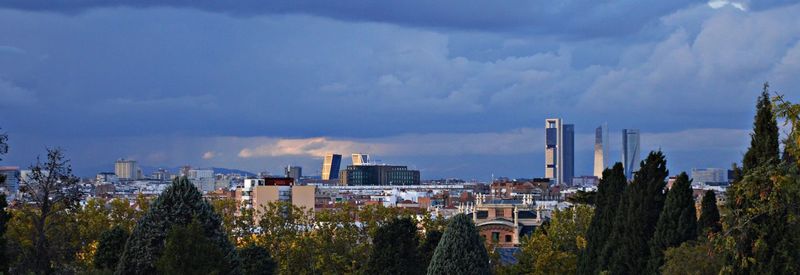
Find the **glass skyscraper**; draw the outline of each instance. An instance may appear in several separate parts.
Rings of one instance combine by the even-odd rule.
[[[633,172],[637,171],[639,167],[640,159],[640,133],[638,129],[622,129],[622,161],[626,177],[630,180],[632,180]]]
[[[323,163],[321,174],[321,179],[324,180],[338,179],[340,167],[341,160],[342,156],[338,154],[326,154],[324,158]]]
[[[546,136],[545,141],[545,177],[554,180],[556,184],[562,184],[569,183],[574,175],[574,124],[562,124],[561,119],[556,118],[546,119],[545,132]]]

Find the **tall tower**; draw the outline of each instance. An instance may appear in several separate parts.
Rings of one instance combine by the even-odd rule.
[[[326,154],[323,161],[321,180],[325,180],[338,179],[340,167],[341,159],[342,156],[338,154]]]
[[[574,176],[574,124],[563,124],[563,134],[562,136],[563,146],[561,146],[563,149],[562,157],[563,178],[562,183],[572,185],[572,179]]]
[[[640,133],[638,129],[623,129],[622,134],[622,161],[626,177],[630,180],[632,180],[633,172],[638,170],[639,166],[640,158]]]
[[[563,183],[564,176],[562,167],[563,153],[563,129],[561,119],[557,118],[546,119],[545,131],[546,133],[545,146],[545,177],[555,181],[559,185]]]
[[[352,165],[361,165],[368,164],[369,162],[369,154],[355,153],[353,154],[352,155]]]
[[[136,161],[132,160],[120,159],[115,162],[115,174],[119,180],[134,180],[138,179],[138,167]]]
[[[608,144],[608,127],[606,123],[596,128],[595,134],[594,157],[594,176],[598,178],[602,178],[602,173],[607,166],[607,152],[609,151]]]

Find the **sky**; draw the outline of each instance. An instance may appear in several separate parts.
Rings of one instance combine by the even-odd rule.
[[[27,167],[50,148],[64,148],[77,175],[89,176],[112,169],[117,158],[135,159],[144,167],[223,167],[278,174],[286,164],[303,166],[305,175],[319,174],[324,153],[368,153],[379,162],[404,165],[420,170],[424,179],[451,177],[486,180],[494,176],[538,178],[544,175],[544,120],[555,116],[575,125],[575,175],[592,174],[594,129],[607,122],[611,133],[609,158],[619,161],[622,128],[641,129],[642,154],[659,149],[666,154],[671,175],[697,167],[727,167],[740,160],[748,145],[756,98],[767,80],[772,92],[784,93],[789,100],[800,101],[800,2],[779,0],[637,1],[450,1],[268,1],[0,0],[0,127],[9,137],[10,150],[0,164]]]

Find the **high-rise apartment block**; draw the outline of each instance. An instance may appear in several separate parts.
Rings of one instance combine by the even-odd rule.
[[[558,185],[568,184],[574,175],[574,125],[570,124],[562,124],[561,119],[557,118],[546,119],[545,132],[546,130],[545,147],[545,177],[555,181]]]
[[[285,167],[285,177],[291,178],[295,180],[295,182],[298,182],[302,176],[302,167],[288,165],[290,166]]]
[[[338,154],[326,154],[323,160],[323,164],[321,174],[321,180],[327,180],[338,179],[340,167],[341,160],[342,156]]]
[[[608,144],[608,127],[606,123],[596,128],[595,133],[594,156],[594,164],[593,175],[601,180],[602,174],[606,167],[608,167],[607,160],[607,152],[609,151]]]
[[[640,157],[640,133],[638,129],[622,129],[622,161],[626,177],[630,180],[634,179],[633,178],[633,173],[639,169]]]
[[[137,162],[133,160],[120,159],[115,162],[115,174],[119,180],[134,180],[138,179],[139,169],[137,165]]]

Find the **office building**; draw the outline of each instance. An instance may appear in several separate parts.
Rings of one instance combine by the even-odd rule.
[[[119,180],[138,180],[139,169],[136,161],[132,160],[127,160],[123,158],[116,161],[115,164],[115,174]]]
[[[545,177],[550,179],[560,185],[569,183],[574,174],[574,125],[570,124],[562,124],[561,119],[557,118],[546,119],[546,124],[545,129],[546,133],[545,164]]]
[[[309,185],[307,186],[294,185],[291,178],[266,178],[262,179],[245,179],[242,187],[236,189],[236,198],[244,208],[261,210],[268,206],[270,202],[276,202],[281,201],[286,202],[290,202],[296,206],[312,210],[315,208],[315,202],[316,186]]]
[[[321,179],[326,180],[337,179],[339,175],[340,165],[342,156],[338,154],[326,154],[324,158],[323,163],[321,174]]]
[[[693,185],[709,185],[714,186],[727,185],[729,180],[728,177],[728,170],[720,168],[693,168],[691,172],[691,177],[693,181]]]
[[[285,167],[284,171],[285,173],[285,177],[291,178],[295,180],[295,182],[299,181],[302,176],[302,167],[296,166],[290,166],[292,165]]]
[[[602,177],[602,173],[608,165],[606,155],[609,150],[608,145],[608,128],[606,123],[596,128],[595,134],[594,157],[594,164],[593,175],[599,179],[603,178]]]
[[[21,172],[19,167],[13,166],[0,166],[0,175],[5,176],[5,182],[0,187],[7,197],[6,198],[8,202],[14,199],[19,190],[19,180],[21,176]]]
[[[633,173],[639,169],[640,159],[640,133],[638,129],[622,129],[622,161],[626,177],[630,180],[634,179],[633,178]]]
[[[420,185],[420,172],[416,170],[410,170],[405,166],[381,165],[364,164],[362,165],[351,165],[342,171],[339,179],[341,185],[350,185],[354,186],[361,185]]]
[[[188,172],[188,179],[202,192],[206,192],[213,191],[215,186],[215,180],[214,171],[211,169],[190,169]]]
[[[369,155],[367,154],[355,153],[353,154],[352,155],[352,165],[358,165],[369,164],[370,160],[369,159]]]

